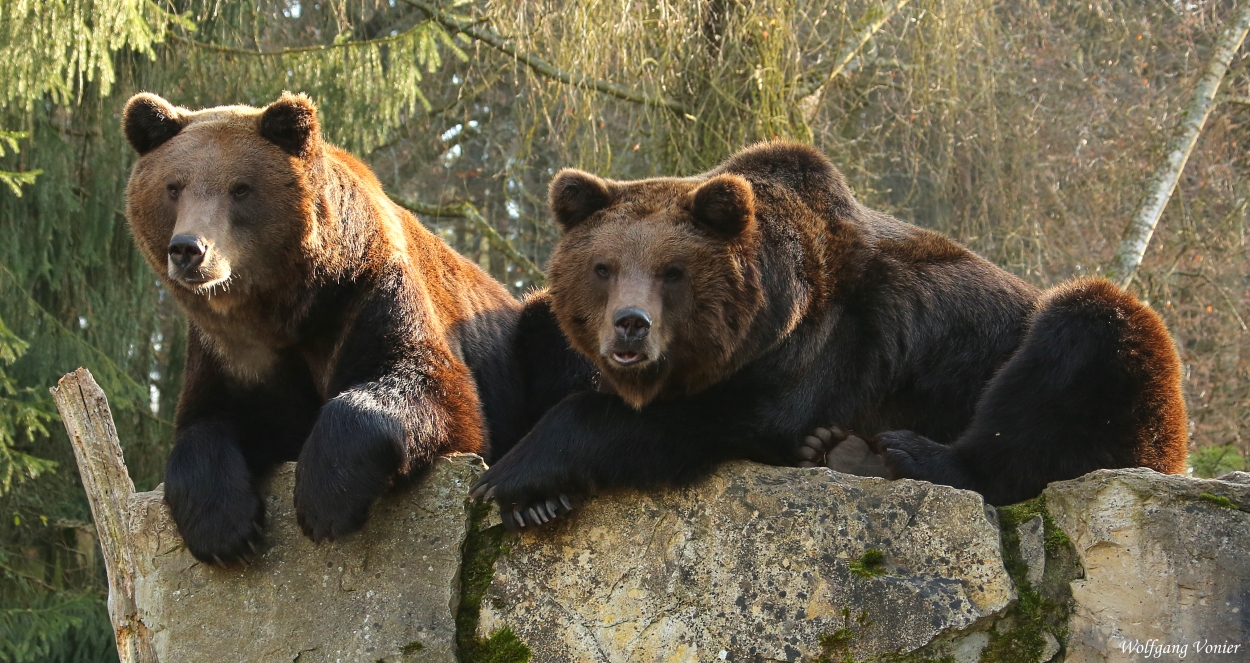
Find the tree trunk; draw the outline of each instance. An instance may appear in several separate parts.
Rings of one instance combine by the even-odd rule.
[[[109,582],[108,611],[115,630],[116,645],[121,663],[157,663],[158,659],[153,649],[149,630],[137,617],[134,586],[137,571],[131,550],[128,546],[128,506],[135,489],[127,471],[108,403],[104,393],[86,369],[80,368],[73,373],[65,375],[51,391],[66,428],[77,462],[96,526]]]
[[[1250,3],[1239,11],[1235,21],[1226,28],[1217,44],[1206,73],[1198,83],[1192,100],[1167,150],[1165,160],[1150,179],[1148,191],[1140,204],[1136,215],[1125,231],[1108,276],[1126,289],[1134,277],[1157,225],[1209,115],[1215,105],[1214,100],[1232,58],[1243,42],[1250,27]]]

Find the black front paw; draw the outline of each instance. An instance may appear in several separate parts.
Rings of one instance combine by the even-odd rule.
[[[389,488],[401,466],[401,447],[405,433],[402,425],[384,410],[359,406],[353,399],[339,396],[323,407],[316,424],[300,455],[296,471],[294,501],[298,523],[305,535],[316,542],[338,539],[361,529],[367,520],[371,506]]]
[[[228,566],[247,561],[259,552],[263,545],[264,504],[253,486],[253,478],[246,462],[234,441],[229,426],[207,422],[192,425],[181,432],[167,462],[164,495],[172,517],[188,549],[194,557],[204,563]]]
[[[553,455],[527,453],[526,439],[520,444],[487,471],[472,488],[471,494],[474,499],[494,500],[498,503],[503,523],[508,530],[546,525],[577,508],[587,488],[573,478],[573,472]]]
[[[911,431],[892,431],[878,435],[874,441],[876,449],[883,459],[889,478],[893,480],[906,478],[969,489],[971,482],[953,446],[940,444]]]

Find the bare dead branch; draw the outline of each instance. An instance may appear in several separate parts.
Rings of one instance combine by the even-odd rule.
[[[450,31],[458,32],[484,43],[524,64],[536,73],[564,84],[595,91],[628,101],[645,105],[669,109],[688,119],[695,119],[690,108],[678,101],[664,97],[652,97],[633,89],[614,83],[563,70],[532,54],[520,51],[505,38],[490,30],[458,19],[444,12],[433,3],[426,0],[403,0],[407,4],[422,10]]]
[[[838,57],[825,66],[830,70],[818,72],[815,77],[817,82],[797,95],[805,119],[812,120],[828,87],[844,70],[869,41],[884,25],[896,13],[907,4],[910,0],[893,0],[889,5],[868,11],[860,20],[862,28],[845,42],[845,47]]]

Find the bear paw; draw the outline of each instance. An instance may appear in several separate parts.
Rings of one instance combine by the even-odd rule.
[[[838,472],[860,476],[879,477],[887,477],[886,467],[882,459],[864,438],[851,431],[847,431],[837,426],[831,426],[827,428],[816,428],[811,435],[805,437],[799,448],[799,455],[803,459],[798,462],[798,467],[811,467],[824,466]]]
[[[506,529],[512,531],[528,528],[535,528],[547,525],[573,511],[581,505],[583,497],[574,493],[558,493],[554,497],[524,500],[518,503],[506,502],[497,499],[498,486],[491,482],[489,473],[479,480],[471,490],[470,497],[475,500],[498,500],[501,519]]]
[[[198,507],[193,507],[186,501],[167,494],[167,501],[170,511],[187,548],[196,559],[205,563],[225,567],[248,564],[255,557],[261,554],[264,542],[263,531],[264,509],[263,500],[253,491],[240,491],[224,499],[220,496],[198,501]]]
[[[304,534],[314,542],[333,541],[360,530],[366,522],[372,505],[383,490],[357,491],[327,489],[326,482],[300,476],[297,469],[297,479],[294,499],[297,521]]]
[[[962,465],[953,447],[935,442],[912,431],[892,431],[878,435],[875,441],[877,448],[883,459],[890,479],[914,479],[961,488],[972,489],[970,477]]]

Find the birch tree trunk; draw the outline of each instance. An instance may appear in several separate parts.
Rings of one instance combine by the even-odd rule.
[[[158,663],[149,630],[137,616],[134,582],[138,572],[128,542],[129,525],[127,518],[130,499],[135,491],[124,462],[116,430],[105,395],[87,369],[80,368],[73,373],[66,374],[51,391],[68,433],[95,523],[105,563],[109,585],[108,610],[115,632],[116,644],[121,663]]]
[[[1149,187],[1134,218],[1126,229],[1113,261],[1108,277],[1126,289],[1135,276],[1157,225],[1209,115],[1215,105],[1214,100],[1232,58],[1245,39],[1250,28],[1250,1],[1239,9],[1234,22],[1227,27],[1218,42],[1206,72],[1196,87],[1193,98],[1167,150],[1165,160],[1149,180]]]

